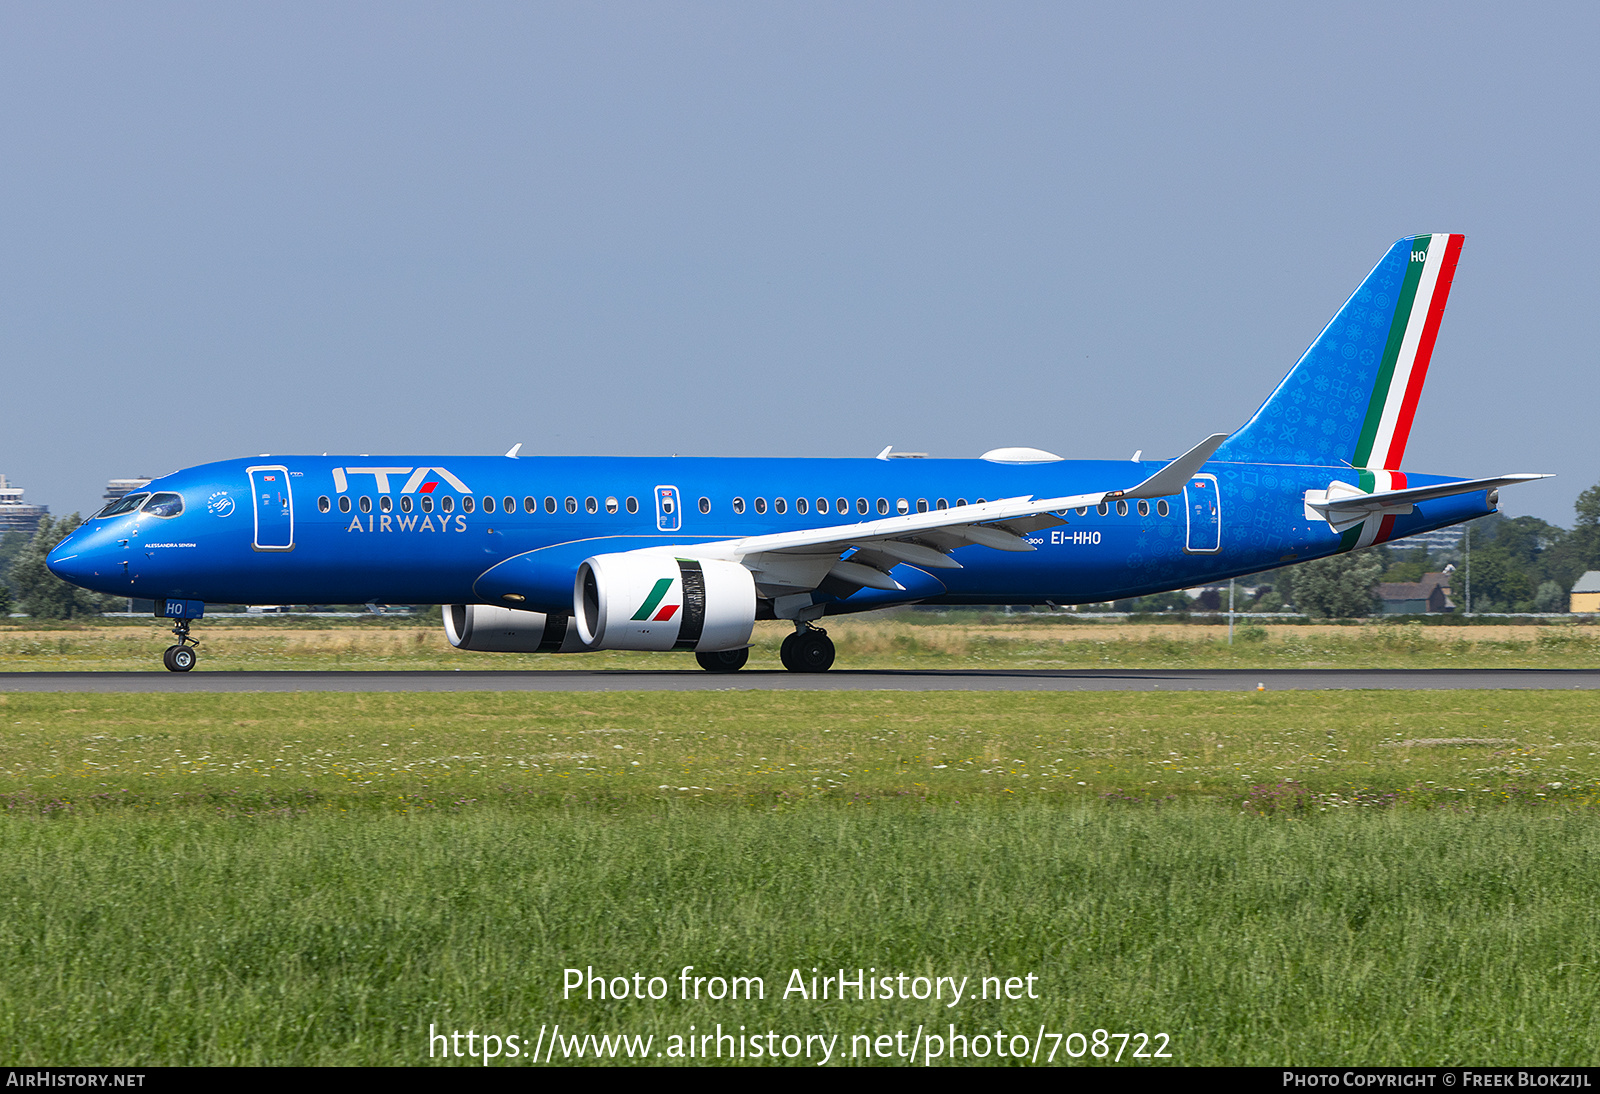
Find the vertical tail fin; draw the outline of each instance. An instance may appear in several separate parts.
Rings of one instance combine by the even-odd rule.
[[[1343,306],[1255,415],[1223,445],[1214,458],[1239,462],[1336,464],[1379,470],[1397,470],[1403,455],[1464,237],[1458,234],[1431,234],[1398,240]]]

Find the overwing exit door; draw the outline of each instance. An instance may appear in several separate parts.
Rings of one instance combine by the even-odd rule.
[[[664,532],[675,532],[681,530],[681,507],[679,503],[678,489],[674,486],[666,485],[657,485],[655,491],[658,530]]]

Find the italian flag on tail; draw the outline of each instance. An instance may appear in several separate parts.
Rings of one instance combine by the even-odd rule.
[[[1464,238],[1461,234],[1435,234],[1414,237],[1388,336],[1354,454],[1352,466],[1381,472],[1398,470],[1404,453]],[[1371,491],[1364,471],[1362,488]],[[1377,489],[1403,488],[1403,483],[1394,487],[1378,485]],[[1385,518],[1385,526],[1392,524],[1392,518]]]
[[[1392,537],[1395,518],[1394,514],[1367,519],[1342,533],[1338,552],[1344,552],[1388,541]],[[1360,470],[1357,485],[1365,494],[1407,489],[1407,477],[1403,472],[1384,470]]]

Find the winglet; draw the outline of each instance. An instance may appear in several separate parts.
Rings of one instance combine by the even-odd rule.
[[[522,446],[522,442],[517,442],[505,455],[507,458],[518,458],[519,451]]]
[[[879,460],[887,461],[893,448],[892,443],[883,449],[875,458]]]
[[[1139,484],[1126,491],[1113,491],[1107,494],[1107,498],[1156,498],[1179,494],[1195,472],[1199,470],[1228,437],[1228,434],[1213,434]]]

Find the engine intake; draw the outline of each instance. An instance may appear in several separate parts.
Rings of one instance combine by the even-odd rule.
[[[444,625],[448,641],[454,648],[482,652],[581,652],[583,648],[566,613],[542,613],[482,604],[456,604],[443,607]]]
[[[748,647],[757,609],[754,576],[742,565],[729,561],[680,559],[654,550],[593,556],[579,565],[574,586],[574,630],[587,649],[660,651],[678,649],[712,653]]]

